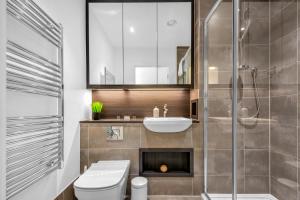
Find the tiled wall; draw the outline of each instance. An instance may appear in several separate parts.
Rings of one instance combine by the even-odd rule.
[[[209,27],[209,52],[208,60],[209,66],[214,66],[218,67],[219,73],[219,83],[214,85],[209,85],[209,89],[208,93],[209,99],[208,105],[209,109],[208,144],[208,192],[215,193],[231,193],[232,159],[232,135],[231,120],[225,120],[230,116],[227,111],[231,110],[230,86],[230,82],[232,71],[232,62],[231,58],[232,52],[231,36],[232,10],[232,3],[224,1],[219,7],[211,20]],[[269,124],[268,120],[252,120],[254,121],[242,122],[238,122],[238,193],[269,193]],[[259,118],[269,119],[269,80],[268,76],[269,60],[269,3],[265,1],[244,1],[242,5],[241,13],[247,11],[251,21],[251,25],[244,39],[242,48],[243,54],[241,63],[258,69],[258,75],[257,79],[261,106]],[[239,71],[244,85],[243,92],[243,97],[239,105],[249,110],[249,116],[256,114],[256,107],[252,82],[251,73],[249,69],[246,71]],[[204,9],[203,13],[207,13],[211,5],[208,1],[204,2]],[[226,117],[224,118],[217,118],[215,117]]]
[[[93,101],[99,101],[103,102],[104,106],[103,112],[101,113],[103,118],[116,118],[117,114],[122,117],[125,115],[135,116],[140,118],[153,115],[153,109],[156,105],[160,110],[160,116],[164,115],[162,110],[165,103],[168,105],[168,116],[182,116],[189,117],[190,113],[190,90],[132,90],[128,91],[118,90],[104,90],[96,91],[98,90],[92,92],[92,97]]]
[[[298,64],[299,58],[298,51],[298,30],[299,12],[298,7],[299,1],[295,0],[287,1],[271,1],[270,7],[271,13],[270,17],[271,35],[270,41],[271,59],[270,71],[271,79],[270,86],[271,84],[271,116],[272,120],[271,125],[271,193],[279,199],[283,200],[287,199],[291,200],[295,200],[299,199],[299,180],[298,176],[299,172],[299,158],[298,115],[297,117],[298,107],[298,86],[299,82],[298,73]]]
[[[149,195],[199,195],[202,190],[203,171],[202,168],[202,132],[199,123],[194,123],[192,127],[183,133],[165,134],[159,134],[147,131],[141,123],[114,124],[94,123],[81,123],[81,145],[80,150],[81,162],[81,173],[85,165],[90,166],[90,164],[99,160],[129,159],[131,160],[129,184],[131,178],[138,176],[139,168],[139,148],[194,148],[194,177],[149,177]],[[124,127],[124,141],[106,141],[106,128],[112,125],[119,125]],[[128,183],[128,195],[130,192],[130,186]]]

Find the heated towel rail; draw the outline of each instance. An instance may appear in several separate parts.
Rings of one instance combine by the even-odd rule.
[[[6,150],[7,157],[6,178],[6,197],[9,199],[57,169],[62,168],[63,156],[64,123],[63,102],[63,33],[62,26],[49,17],[36,3],[31,0],[7,0],[7,13],[15,20],[44,38],[49,44],[57,48],[57,62],[51,61],[45,57],[11,40],[7,40],[7,66],[6,70],[7,74],[7,90],[19,93],[25,93],[31,95],[36,95],[43,96],[47,98],[54,98],[57,103],[57,114],[32,116],[21,116],[7,117]]]

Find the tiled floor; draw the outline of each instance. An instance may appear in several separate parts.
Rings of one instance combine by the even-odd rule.
[[[168,196],[160,195],[152,195],[154,196],[149,196],[149,198],[147,199],[152,200],[201,200],[203,199],[199,196],[170,196],[166,195]]]

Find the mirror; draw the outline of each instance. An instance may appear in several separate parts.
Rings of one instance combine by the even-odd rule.
[[[158,86],[165,87],[191,87],[193,83],[193,25],[193,0],[154,2],[156,1],[133,1],[127,2],[115,1],[96,2],[93,0],[89,0],[88,4],[87,35],[87,82],[88,88],[116,88],[124,86],[131,86],[154,87]]]
[[[191,3],[183,2],[179,2],[173,3],[167,2],[169,3],[158,3],[158,68],[161,73],[159,73],[159,84],[191,84],[192,70],[192,65],[191,58],[192,60],[191,41]],[[168,77],[165,75],[168,74]]]
[[[106,85],[123,84],[123,45],[122,37],[123,39],[122,30],[122,3],[89,3],[89,71],[89,76],[90,84],[97,85]]]

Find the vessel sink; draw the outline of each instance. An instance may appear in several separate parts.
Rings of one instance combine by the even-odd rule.
[[[149,130],[153,132],[162,133],[175,133],[184,131],[188,129],[192,124],[192,119],[181,117],[167,117],[163,118],[162,116],[161,118],[145,117],[143,121],[144,126]]]

